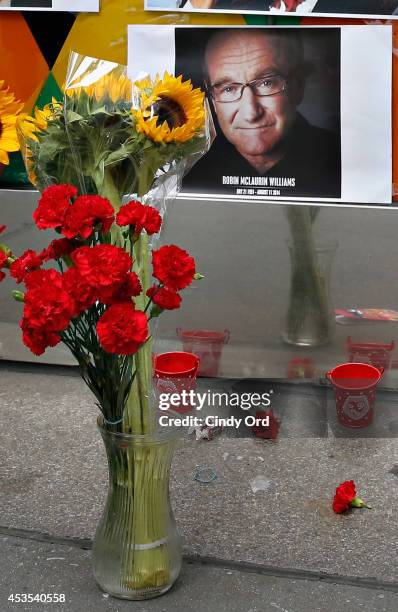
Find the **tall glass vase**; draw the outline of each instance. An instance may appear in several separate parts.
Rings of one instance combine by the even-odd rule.
[[[179,575],[182,561],[181,545],[169,499],[169,479],[172,457],[178,437],[171,429],[143,435],[116,433],[106,430],[101,416],[98,424],[107,452],[109,475],[109,487],[106,505],[95,534],[93,545],[93,569],[95,580],[104,591],[116,597],[135,600],[150,599],[168,591]]]
[[[295,346],[312,347],[327,345],[333,338],[335,323],[333,308],[330,297],[330,281],[333,258],[338,244],[322,245],[314,246],[305,253],[300,250],[297,245],[289,244],[289,250],[291,265],[291,274],[289,300],[286,321],[286,328],[283,337],[286,342]]]

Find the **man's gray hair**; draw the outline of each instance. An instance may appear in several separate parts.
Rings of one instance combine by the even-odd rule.
[[[302,35],[297,28],[292,29],[277,28],[273,29],[267,28],[227,28],[223,29],[217,29],[215,33],[211,35],[206,44],[204,55],[204,63],[203,67],[205,80],[208,81],[206,56],[211,51],[213,46],[222,38],[228,38],[238,32],[258,34],[260,32],[266,37],[270,39],[274,39],[285,48],[286,57],[291,65],[291,69],[297,73],[297,76],[304,78],[308,73],[308,68],[304,60],[304,48]]]

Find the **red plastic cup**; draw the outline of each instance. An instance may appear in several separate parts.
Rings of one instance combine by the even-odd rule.
[[[340,423],[346,427],[355,428],[360,428],[369,426],[373,420],[373,411],[375,400],[376,387],[384,371],[384,367],[379,369],[371,365],[362,363],[346,363],[338,366],[325,374],[333,385],[336,405],[337,416]]]
[[[184,330],[177,328],[177,335],[182,340],[184,351],[191,352],[199,356],[200,360],[200,364],[198,372],[198,376],[208,376],[210,377],[218,375],[221,356],[223,345],[229,341],[229,330],[222,331],[202,330]]]
[[[181,397],[179,401],[170,406],[171,410],[181,413],[189,412],[193,406],[181,396],[183,391],[189,392],[196,390],[196,378],[199,366],[200,360],[198,356],[192,353],[186,352],[169,352],[155,355],[153,359],[155,384],[158,397],[162,394],[177,394]]]

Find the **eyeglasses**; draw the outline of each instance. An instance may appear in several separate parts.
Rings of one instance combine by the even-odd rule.
[[[277,74],[256,79],[244,84],[234,82],[211,85],[209,89],[210,94],[216,102],[226,103],[240,100],[246,87],[249,87],[255,96],[262,97],[271,96],[279,93],[285,90],[287,82],[285,78]]]

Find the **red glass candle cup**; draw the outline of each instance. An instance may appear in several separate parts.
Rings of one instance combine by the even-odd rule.
[[[154,356],[154,372],[155,384],[158,397],[162,394],[167,394],[171,400],[171,394],[176,394],[180,396],[178,401],[176,396],[169,408],[175,412],[184,413],[190,411],[193,407],[189,400],[189,395],[190,391],[196,391],[196,378],[200,361],[198,356],[192,353],[186,352],[169,352],[160,354]],[[183,391],[188,392],[183,395]]]
[[[385,369],[378,369],[371,365],[360,363],[346,363],[337,366],[325,375],[333,385],[335,398],[337,415],[339,422],[346,427],[355,428],[360,428],[369,426],[372,422],[376,391],[376,387]]]
[[[177,334],[183,344],[184,351],[191,352],[199,356],[200,360],[200,364],[198,372],[198,376],[210,377],[217,376],[219,371],[220,362],[223,345],[229,341],[229,330],[222,331],[202,330],[184,330],[178,327]]]

